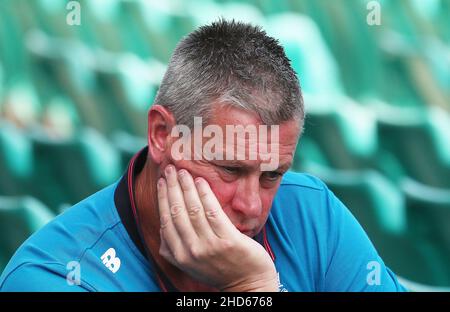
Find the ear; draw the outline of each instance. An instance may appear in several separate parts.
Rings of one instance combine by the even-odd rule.
[[[171,112],[166,108],[160,105],[153,105],[150,109],[148,113],[148,133],[147,137],[149,150],[148,148],[149,155],[155,163],[160,164],[164,160],[164,156],[170,144],[170,134],[172,129],[176,124],[175,118]]]

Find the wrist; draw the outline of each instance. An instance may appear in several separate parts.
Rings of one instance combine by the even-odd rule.
[[[278,292],[279,288],[278,277],[276,271],[269,274],[265,274],[261,276],[252,277],[224,287],[220,288],[222,292]]]

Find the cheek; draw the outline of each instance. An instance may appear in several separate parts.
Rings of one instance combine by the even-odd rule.
[[[270,209],[272,205],[273,200],[275,196],[275,192],[262,192],[260,197],[263,211],[263,215],[267,216],[266,215],[270,212]]]
[[[194,179],[197,177],[202,177],[207,181],[222,207],[227,207],[232,200],[235,192],[236,187],[234,183],[225,183],[217,174],[213,169],[206,166],[202,166],[195,163],[191,161],[179,161],[175,163],[176,169],[185,169],[190,172]]]
[[[208,182],[210,185],[212,190],[216,196],[220,204],[226,211],[226,207],[230,206],[235,192],[235,187],[234,183],[224,183],[220,178],[216,179],[212,178],[205,178]]]

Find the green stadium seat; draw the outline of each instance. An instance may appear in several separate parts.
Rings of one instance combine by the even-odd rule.
[[[406,198],[408,222],[414,234],[423,239],[427,240],[439,250],[447,261],[448,266],[450,269],[450,189],[441,189],[422,184],[409,178],[405,178],[401,185]]]
[[[72,37],[76,36],[77,27],[83,27],[83,23],[76,27],[68,26],[66,19],[66,17],[69,12],[66,8],[67,2],[47,0],[36,0],[26,5],[22,5],[22,12],[29,14],[32,19],[32,23],[30,27],[39,29],[49,35],[60,37]],[[25,1],[15,1],[21,3]]]
[[[343,90],[341,84],[337,65],[334,59],[323,40],[320,32],[313,20],[306,16],[293,13],[285,13],[268,16],[267,18],[266,29],[268,34],[278,39],[285,49],[287,55],[291,60],[294,70],[298,73],[301,86],[304,93],[317,94],[327,94],[331,96],[337,94],[342,94]]]
[[[173,50],[180,39],[194,29],[194,21],[191,15],[187,12],[189,7],[196,2],[184,2],[180,1],[174,2],[149,1],[145,0],[137,0],[135,5],[132,9],[132,15],[137,24],[136,27],[145,31],[145,35],[144,39],[151,47],[152,56],[161,61],[167,63]]]
[[[381,109],[377,109],[378,113],[378,118],[377,122],[380,150],[380,154],[390,154],[392,159],[396,159],[397,164],[406,175],[413,179],[425,184],[432,186],[444,188],[450,188],[450,144],[450,119],[449,114],[445,111],[436,107],[428,109],[414,108],[409,109],[403,108],[397,108],[385,106]],[[380,168],[386,175],[390,176],[389,168],[383,168],[383,163],[380,163]],[[394,180],[398,181],[403,176],[391,176]],[[380,157],[381,160],[386,158]]]
[[[307,111],[305,122],[303,138],[308,138],[319,146],[326,158],[330,166],[339,169],[359,169],[372,167],[375,162],[375,158],[377,149],[377,138],[375,116],[370,110],[359,105],[348,98],[335,96],[331,98],[323,96],[319,96],[311,97],[305,94],[305,103]]]
[[[0,263],[4,265],[7,263],[18,247],[32,234],[54,218],[54,214],[40,202],[34,198],[29,196],[19,197],[8,197],[0,196],[0,226],[1,230],[0,241]],[[0,273],[4,268],[0,267]]]
[[[97,86],[96,95],[98,100],[97,105],[102,114],[103,118],[108,121],[108,128],[105,134],[112,135],[116,130],[121,130],[141,134],[145,133],[146,121],[146,114],[141,110],[133,109],[133,106],[129,104],[130,100],[129,95],[123,84],[124,80],[118,68],[119,58],[112,58],[111,61],[95,68],[95,74]],[[147,96],[150,100],[151,96],[152,86],[148,83]],[[142,89],[140,94],[134,94],[131,96],[142,96]],[[141,84],[146,82],[144,79]],[[148,107],[151,107],[149,102]],[[141,97],[138,101],[143,99]],[[127,82],[131,85],[130,81]]]
[[[316,175],[322,179],[334,193],[350,210],[363,227],[379,253],[387,265],[397,274],[414,281],[435,286],[450,286],[450,276],[447,264],[438,251],[425,241],[418,239],[407,231],[408,227],[403,196],[393,183],[375,171],[370,170],[362,171],[335,170],[314,164],[307,164],[305,171]]]
[[[296,5],[298,1],[282,0],[278,1],[266,0],[253,0],[255,1],[250,1],[266,15],[272,14],[281,13],[292,11],[296,11],[297,9]]]
[[[0,118],[0,194],[7,195],[16,195],[23,194],[30,186],[30,181],[32,173],[32,151],[31,144],[24,132],[7,120]]]
[[[203,2],[205,3],[200,2],[193,4],[189,9],[195,21],[195,27],[212,23],[222,17],[225,19],[229,20],[233,19],[237,21],[242,21],[254,24],[255,25],[264,25],[264,16],[260,10],[255,6],[251,4],[242,2],[229,2],[218,4],[211,1]]]
[[[0,56],[0,114],[1,112],[2,104],[4,88],[4,73],[2,61]]]
[[[448,17],[448,12],[450,12],[450,3],[447,1],[441,0],[440,2],[440,6],[438,11],[439,17],[435,20],[435,24],[438,29],[439,35],[443,42],[449,42],[450,40],[450,23]]]
[[[100,45],[98,46],[111,52],[121,52],[124,48],[123,36],[121,30],[122,25],[120,17],[120,4],[121,0],[88,0],[81,3],[83,10],[84,23],[89,25],[89,28],[92,33],[96,43]]]
[[[32,83],[27,79],[23,78],[7,85],[5,89],[5,94],[2,105],[2,114],[5,118],[10,120],[21,127],[27,127],[37,121],[41,113],[42,109],[40,101],[36,91]]]
[[[40,94],[41,101],[46,103],[52,100],[56,96],[61,98],[61,94],[66,94],[66,101],[73,101],[74,108],[73,109],[80,118],[83,124],[87,126],[96,128],[103,133],[108,133],[117,128],[118,124],[110,115],[114,112],[110,105],[104,103],[103,99],[99,93],[92,64],[97,63],[98,55],[85,45],[78,41],[72,40],[65,40],[52,38],[39,31],[34,31],[28,35],[28,44],[33,66],[33,80]]]
[[[72,137],[76,130],[80,125],[80,122],[75,105],[71,100],[66,97],[62,96],[54,96],[46,105],[42,115],[41,122],[44,127],[48,129],[51,134],[55,137]]]
[[[302,172],[306,166],[310,163],[317,164],[327,167],[331,167],[328,160],[323,151],[316,142],[309,137],[302,135],[297,145],[296,151],[295,151],[293,163],[291,168],[293,171]]]
[[[70,139],[53,139],[40,129],[34,130],[30,135],[33,146],[34,164],[33,169],[33,194],[49,206],[53,211],[58,212],[62,203],[74,204],[118,179],[121,173],[120,156],[115,148],[99,133],[95,130],[90,128],[83,128]]]
[[[154,55],[155,46],[151,36],[147,29],[139,18],[136,18],[136,15],[140,15],[138,11],[139,5],[136,1],[120,1],[120,12],[121,30],[124,43],[125,52],[129,53],[133,53],[139,57],[146,59]]]
[[[409,280],[401,277],[398,277],[399,282],[403,285],[411,292],[450,292],[450,287],[440,287],[432,286],[415,282]]]
[[[122,166],[122,171],[125,171],[132,157],[140,150],[147,145],[145,137],[134,136],[126,132],[120,131],[114,135],[112,140],[115,147],[120,153]]]
[[[375,88],[380,78],[379,53],[379,49],[373,37],[377,30],[367,26],[366,19],[367,14],[366,3],[362,1],[344,1],[346,2],[319,0],[307,0],[304,5],[305,13],[309,15],[316,23],[321,32],[326,43],[332,52],[337,62],[341,76],[342,82],[347,94],[358,99],[362,95],[377,93]]]
[[[7,78],[7,83],[26,74],[28,67],[28,61],[26,51],[24,45],[24,33],[22,26],[14,8],[12,5],[13,1],[0,1],[0,58],[4,64],[5,77]]]
[[[404,207],[403,197],[395,185],[375,170],[338,170],[318,165],[313,163],[308,163],[305,169],[323,179],[333,192],[343,201],[356,217],[367,231],[375,234],[381,231],[396,233],[403,233],[406,229],[406,217]]]
[[[39,96],[40,101],[44,103],[56,94],[61,94],[67,87],[65,83],[67,80],[64,75],[62,56],[62,48],[66,42],[64,41],[53,40],[40,30],[34,30],[29,32],[26,39],[27,46],[31,62],[31,69],[30,73],[33,80],[32,80]]]

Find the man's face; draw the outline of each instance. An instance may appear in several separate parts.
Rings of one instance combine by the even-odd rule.
[[[207,160],[202,149],[202,155],[195,160],[193,149],[190,159],[175,160],[168,148],[167,160],[162,164],[173,163],[179,169],[183,168],[189,171],[194,178],[200,176],[207,180],[225,212],[235,226],[244,234],[251,237],[255,236],[261,230],[267,219],[273,199],[280,184],[281,178],[291,165],[299,135],[299,126],[297,120],[292,120],[279,125],[278,132],[274,139],[271,134],[271,127],[267,125],[268,131],[265,149],[270,154],[276,152],[276,157],[271,157],[277,160],[275,168],[270,171],[261,171],[261,163],[267,163],[267,153],[262,153],[263,148],[258,140],[251,140],[248,135],[242,140],[223,138],[223,159],[212,159]],[[208,124],[220,127],[226,138],[226,126],[245,126],[254,125],[257,129],[261,124],[260,120],[254,114],[227,105],[226,107],[216,107]],[[245,160],[238,160],[238,150],[245,151]],[[257,153],[257,157],[250,158],[248,151],[253,148]],[[233,150],[232,159],[224,155]],[[203,139],[203,144],[209,139]]]

